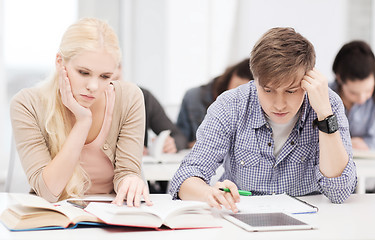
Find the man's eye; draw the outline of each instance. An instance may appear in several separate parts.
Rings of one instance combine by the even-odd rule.
[[[292,94],[296,92],[296,90],[292,90],[294,91],[290,90],[285,91],[290,94]]]
[[[102,75],[100,76],[104,79],[109,79],[111,77],[107,75]]]

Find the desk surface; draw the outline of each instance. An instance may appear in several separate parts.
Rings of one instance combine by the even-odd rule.
[[[113,240],[120,239],[187,239],[191,240],[198,239],[213,239],[217,240],[224,239],[312,239],[375,239],[375,194],[354,194],[343,204],[331,204],[328,199],[322,195],[309,196],[300,198],[320,208],[317,214],[309,214],[295,215],[300,219],[308,222],[317,226],[319,228],[312,230],[284,231],[270,232],[247,232],[220,218],[223,228],[164,231],[154,231],[135,229],[128,230],[120,228],[87,228],[68,230],[59,230],[24,232],[10,232],[4,226],[0,224],[0,239],[36,239],[40,240],[49,239],[77,240],[88,239],[92,240],[99,239],[109,239]],[[6,205],[10,203],[7,193],[0,193],[0,211],[6,208]],[[151,195],[152,199],[158,199],[168,197],[168,195]]]

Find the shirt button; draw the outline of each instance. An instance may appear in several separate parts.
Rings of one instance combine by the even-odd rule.
[[[245,163],[243,160],[239,163],[242,165],[246,164]]]
[[[106,144],[104,144],[103,149],[106,150],[108,149],[108,145]]]
[[[294,145],[296,143],[293,141],[291,141],[291,145]]]
[[[272,146],[272,145],[269,141],[268,146]]]
[[[304,157],[303,155],[301,158],[301,161],[305,161],[306,159],[305,155]]]

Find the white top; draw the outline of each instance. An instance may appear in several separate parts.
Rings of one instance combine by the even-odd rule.
[[[269,123],[272,129],[272,137],[274,141],[274,156],[277,158],[281,151],[282,147],[286,141],[298,119],[299,114],[296,114],[288,123],[282,124],[277,123],[273,122],[267,115],[266,118],[267,122]]]

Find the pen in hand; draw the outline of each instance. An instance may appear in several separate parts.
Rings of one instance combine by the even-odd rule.
[[[238,190],[238,193],[242,196],[251,196],[252,194],[250,191]],[[219,188],[219,190],[226,192],[230,192],[230,189],[228,188]]]

